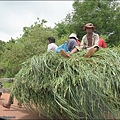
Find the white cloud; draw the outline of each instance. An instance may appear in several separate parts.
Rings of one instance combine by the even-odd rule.
[[[68,13],[72,11],[72,3],[75,1],[0,1],[0,40],[2,40],[7,41],[11,39],[11,37],[15,39],[17,38],[15,37],[19,37],[20,34],[22,34],[23,27],[32,25],[35,21],[36,22],[38,16],[40,19],[40,20],[44,19],[48,21],[46,25],[53,27],[54,27],[55,23],[59,22],[65,18],[67,14]]]
[[[18,32],[14,33],[10,35],[6,33],[2,32],[0,32],[0,36],[1,34],[0,39],[1,40],[2,40],[6,42],[10,40],[12,39],[10,38],[16,39],[20,37],[20,33]],[[23,33],[22,31],[21,34]]]

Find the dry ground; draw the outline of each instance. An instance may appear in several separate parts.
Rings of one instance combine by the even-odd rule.
[[[30,119],[28,120],[33,119],[33,120],[38,119],[36,120],[40,119],[37,112],[33,111],[27,110],[26,109],[23,105],[22,108],[19,108],[17,104],[17,100],[14,99],[14,104],[12,104],[10,109],[4,108],[2,105],[2,103],[7,103],[9,98],[9,95],[11,95],[7,93],[3,93],[0,99],[0,118],[8,119],[13,120],[26,119]]]

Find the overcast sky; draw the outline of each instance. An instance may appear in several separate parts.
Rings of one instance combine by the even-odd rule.
[[[19,38],[21,33],[22,34],[23,27],[28,26],[28,27],[32,25],[33,23],[37,21],[37,17],[41,18],[40,19],[40,20],[44,19],[47,20],[47,24],[45,25],[49,26],[54,27],[55,24],[53,23],[57,23],[64,19],[68,13],[71,13],[73,8],[72,9],[72,5],[74,1],[0,1],[0,40],[7,41],[9,41],[11,38],[16,39],[18,36]]]

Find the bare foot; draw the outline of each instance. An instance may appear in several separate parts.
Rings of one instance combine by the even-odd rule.
[[[60,50],[60,54],[64,57],[66,58],[70,58],[70,54],[69,54],[63,50]]]
[[[10,109],[10,106],[12,105],[8,104],[4,104],[3,102],[2,106],[8,109]]]
[[[83,56],[87,58],[92,56],[95,52],[96,51],[95,48],[92,48]]]

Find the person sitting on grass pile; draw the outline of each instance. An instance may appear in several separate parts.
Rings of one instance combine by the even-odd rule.
[[[49,37],[48,39],[48,43],[47,52],[54,51],[52,52],[56,52],[56,50],[58,47],[55,43],[55,38],[53,37]]]
[[[107,45],[104,39],[100,37],[100,32],[96,30],[93,32],[99,35],[99,44],[98,42],[99,47],[103,48],[107,48]]]
[[[68,53],[72,53],[73,51],[71,50],[73,50],[75,46],[80,46],[80,40],[76,37],[78,36],[74,33],[72,33],[68,36],[68,40],[64,42],[64,43],[59,46],[58,47],[56,50],[57,53],[60,53],[60,51],[63,51],[62,50]],[[61,53],[62,54],[62,52]]]
[[[75,46],[73,50],[71,51],[73,52],[67,53],[63,50],[60,51],[61,55],[66,58],[69,58],[71,54],[75,53],[82,50],[83,49],[87,50],[87,53],[83,56],[87,58],[92,56],[97,50],[98,52],[99,46],[98,47],[99,39],[99,35],[95,33],[94,34],[94,30],[97,28],[91,23],[86,24],[85,27],[84,25],[82,29],[86,31],[87,34],[83,36],[82,41],[81,39],[80,48],[79,46]]]
[[[65,57],[68,57],[69,59],[70,55],[71,54],[72,54],[76,52],[77,52],[75,48],[76,46],[80,46],[80,43],[78,39],[76,34],[75,33],[71,33],[68,38],[67,45],[66,46],[69,52],[67,52],[63,49],[60,50],[60,54]]]

